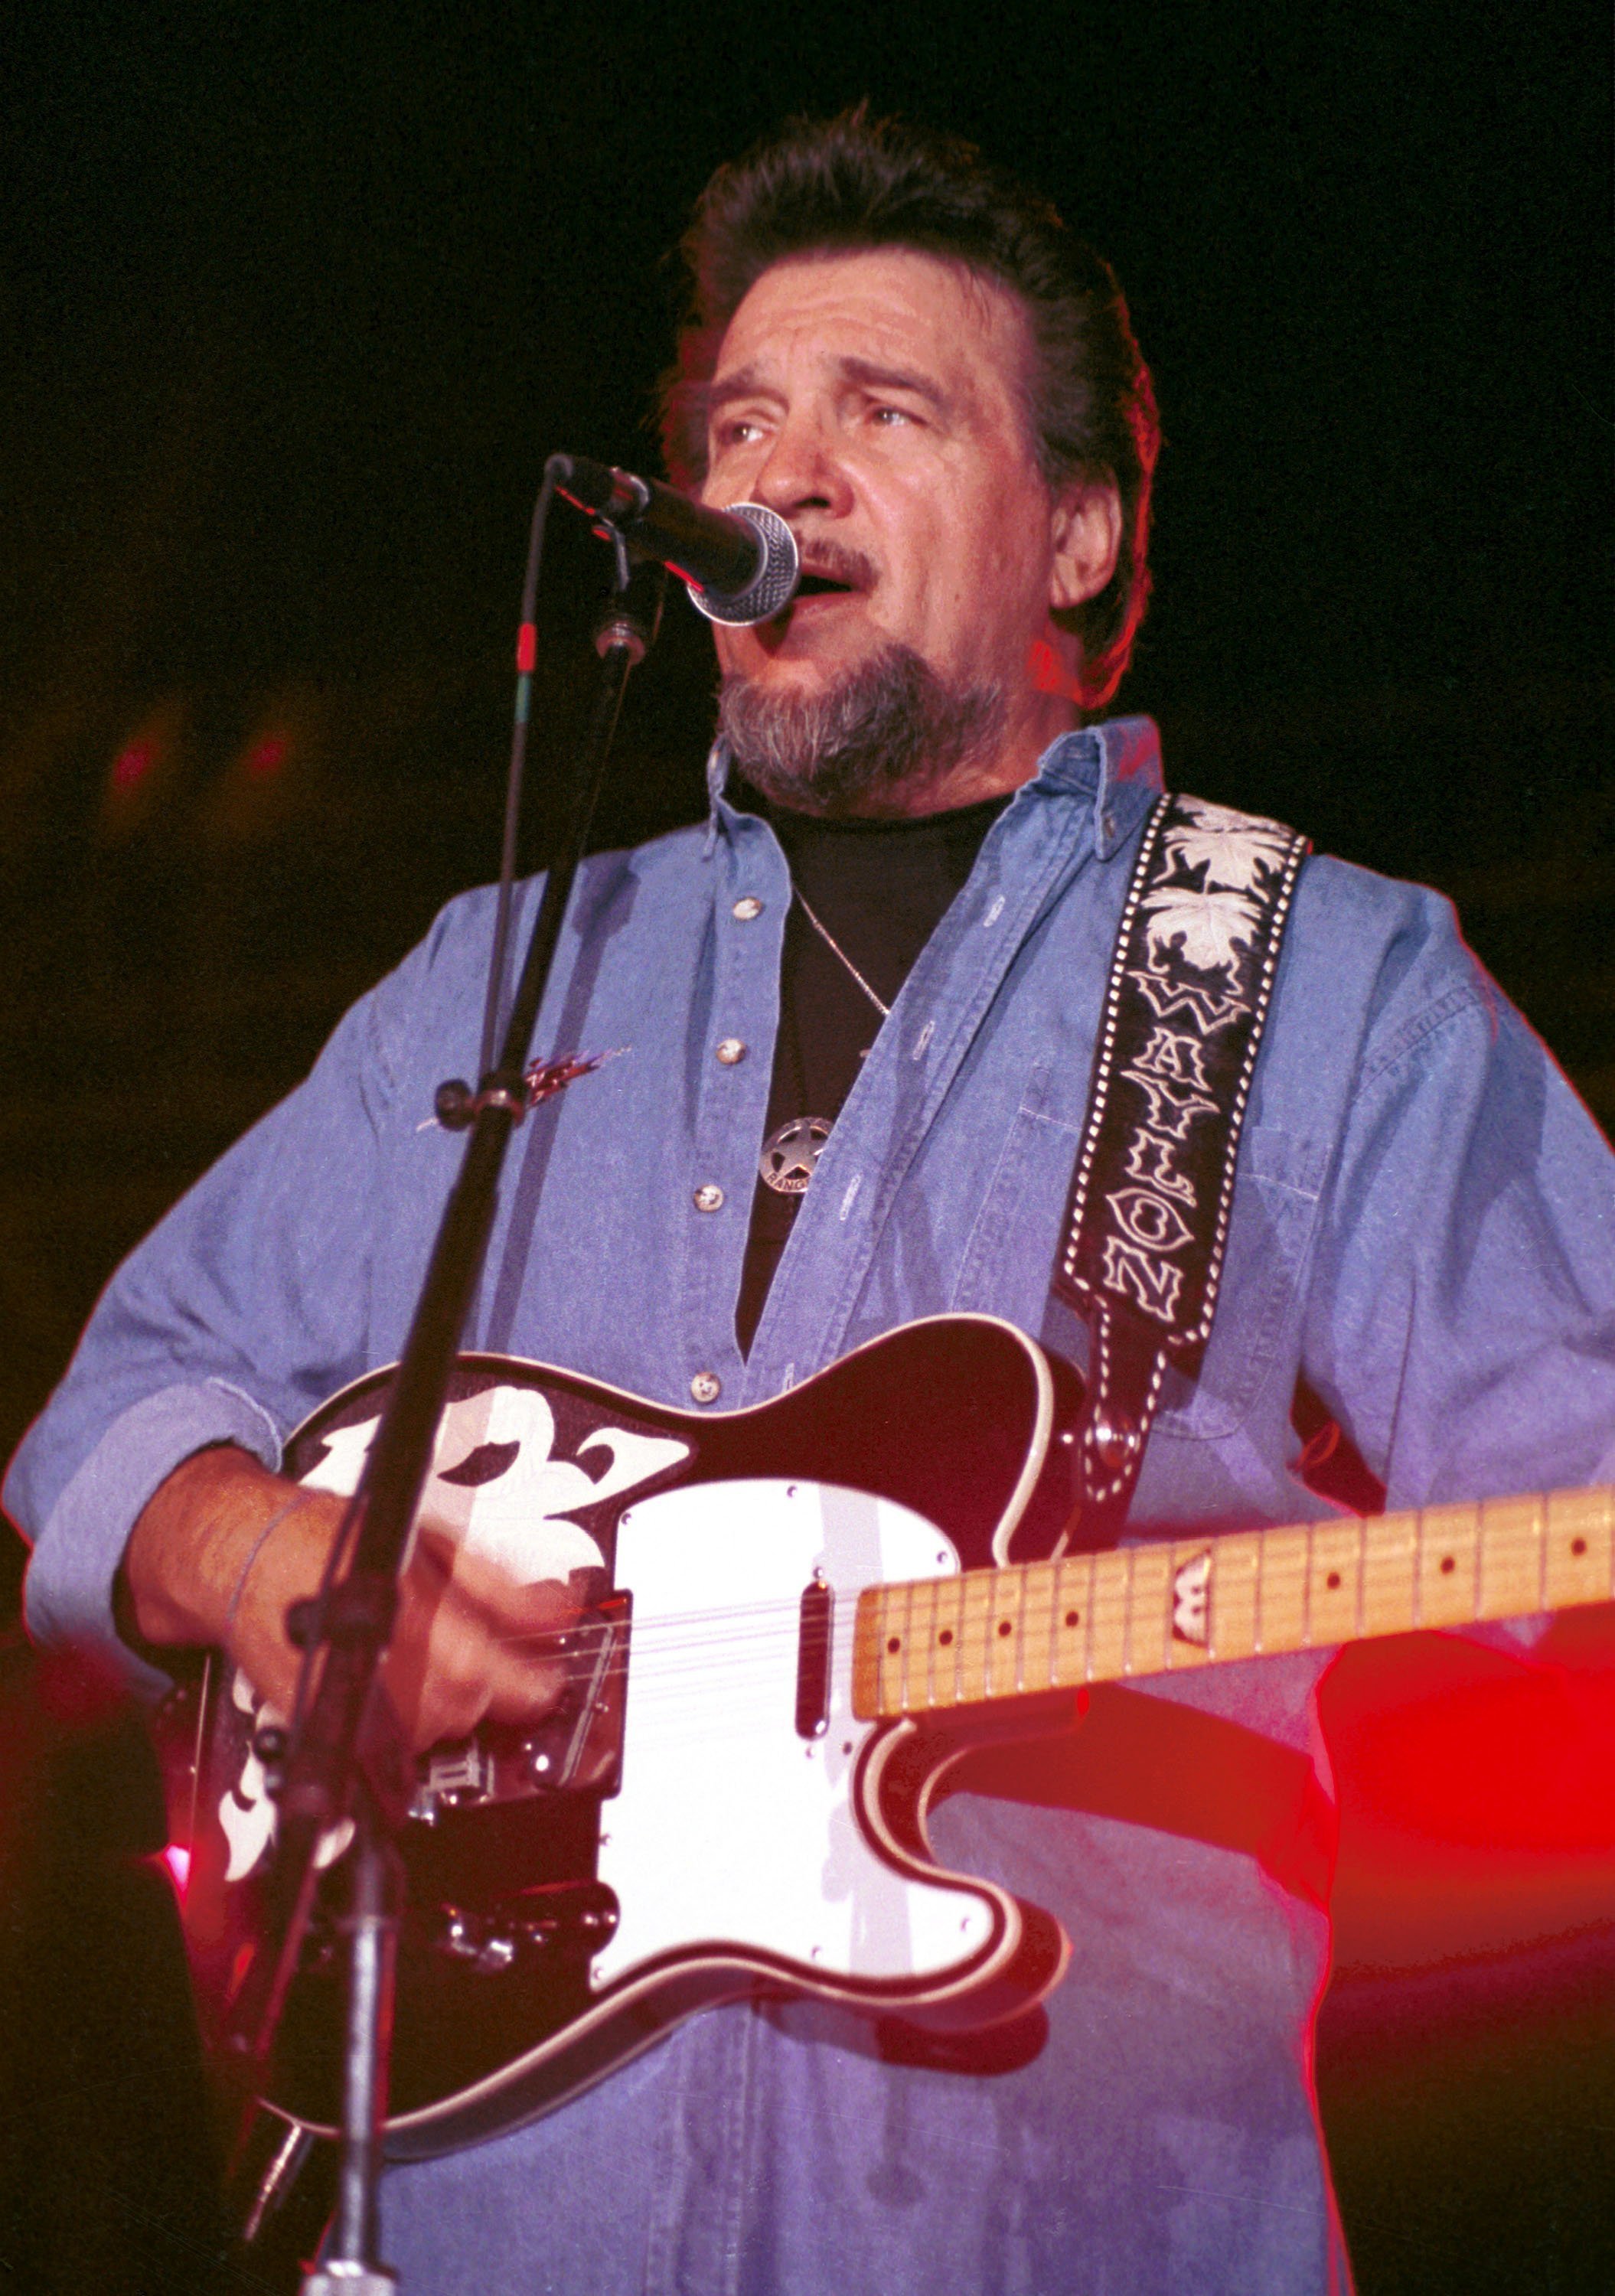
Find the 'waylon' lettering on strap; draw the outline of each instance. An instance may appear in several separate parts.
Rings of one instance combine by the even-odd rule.
[[[1146,827],[1120,927],[1105,1002],[1086,1126],[1053,1282],[1056,1292],[1087,1318],[1094,1341],[1082,1456],[1085,1504],[1116,1524],[1135,1482],[1167,1361],[1194,1376],[1211,1326],[1226,1236],[1238,1142],[1293,890],[1309,841],[1280,824],[1194,799],[1165,795]]]

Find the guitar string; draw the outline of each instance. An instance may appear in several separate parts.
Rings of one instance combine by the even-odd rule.
[[[628,1639],[643,1652],[649,1646],[676,1650],[682,1639],[699,1662],[742,1648],[748,1641],[796,1632],[799,1627],[799,1602],[784,1600],[679,1613],[676,1619],[644,1619],[628,1623]],[[622,1632],[624,1622],[582,1620],[572,1626],[493,1636],[496,1647],[529,1650],[533,1655],[587,1656],[603,1634]],[[1281,1581],[1293,1578],[1293,1594],[1305,1603],[1312,1589],[1305,1559],[1296,1558],[1289,1570],[1270,1568],[1262,1610],[1282,1608],[1287,1591]],[[1119,1626],[1125,1625],[1127,1605],[1124,1588],[1115,1589]],[[913,1582],[916,1587],[946,1585],[953,1579],[948,1578]],[[1532,1544],[1529,1538],[1511,1541],[1505,1532],[1498,1546]],[[1268,1555],[1270,1567],[1279,1558]]]

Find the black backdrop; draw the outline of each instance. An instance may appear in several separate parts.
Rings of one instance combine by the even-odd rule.
[[[538,467],[555,446],[645,466],[650,385],[667,352],[674,278],[662,259],[707,173],[787,113],[869,98],[963,131],[1035,178],[1119,266],[1163,404],[1155,603],[1120,704],[1160,716],[1177,783],[1277,812],[1356,860],[1431,879],[1461,897],[1471,934],[1608,1121],[1615,1115],[1615,783],[1607,766],[1610,450],[1609,21],[1601,0],[1135,4],[580,10],[525,1],[250,7],[37,0],[0,32],[0,768],[6,960],[0,983],[0,1437],[21,1431],[115,1259],[236,1128],[296,1078],[343,1003],[410,944],[441,898],[494,867],[520,555]],[[1567,2185],[1501,2243],[1481,2194],[1521,2128],[1488,2132],[1463,2206],[1353,2204],[1365,2288],[1462,2268],[1470,2285],[1570,2287]],[[694,815],[711,688],[703,633],[680,606],[633,694],[602,837],[632,838]],[[559,536],[546,587],[539,751],[553,767],[575,717],[599,554],[577,530]],[[1394,2176],[1430,2114],[1389,2112],[1400,2059],[1370,2055],[1355,2128],[1403,2132],[1361,2177]],[[1595,2120],[1590,2070],[1562,2097],[1531,2112]],[[539,791],[529,857],[542,856],[551,812]],[[1455,1946],[1474,1941],[1453,1882]],[[1434,2117],[1463,2113],[1455,2072]]]

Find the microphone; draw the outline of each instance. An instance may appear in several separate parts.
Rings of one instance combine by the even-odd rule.
[[[615,529],[631,554],[665,564],[686,583],[693,604],[709,619],[732,626],[767,620],[791,599],[799,581],[799,556],[794,537],[783,517],[763,505],[746,502],[721,511],[704,506],[664,485],[580,456],[556,455],[550,459],[558,491],[575,506]]]

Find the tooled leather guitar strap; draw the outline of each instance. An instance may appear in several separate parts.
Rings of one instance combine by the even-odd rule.
[[[1077,1545],[1107,1545],[1119,1534],[1136,1481],[1167,1365],[1197,1377],[1209,1333],[1226,1248],[1239,1139],[1296,880],[1310,842],[1280,823],[1169,793],[1158,801],[1147,824],[1121,920],[1100,1029],[1087,1113],[1053,1277],[1054,1294],[1086,1317],[1092,1339],[1087,1398],[1078,1439]]]

